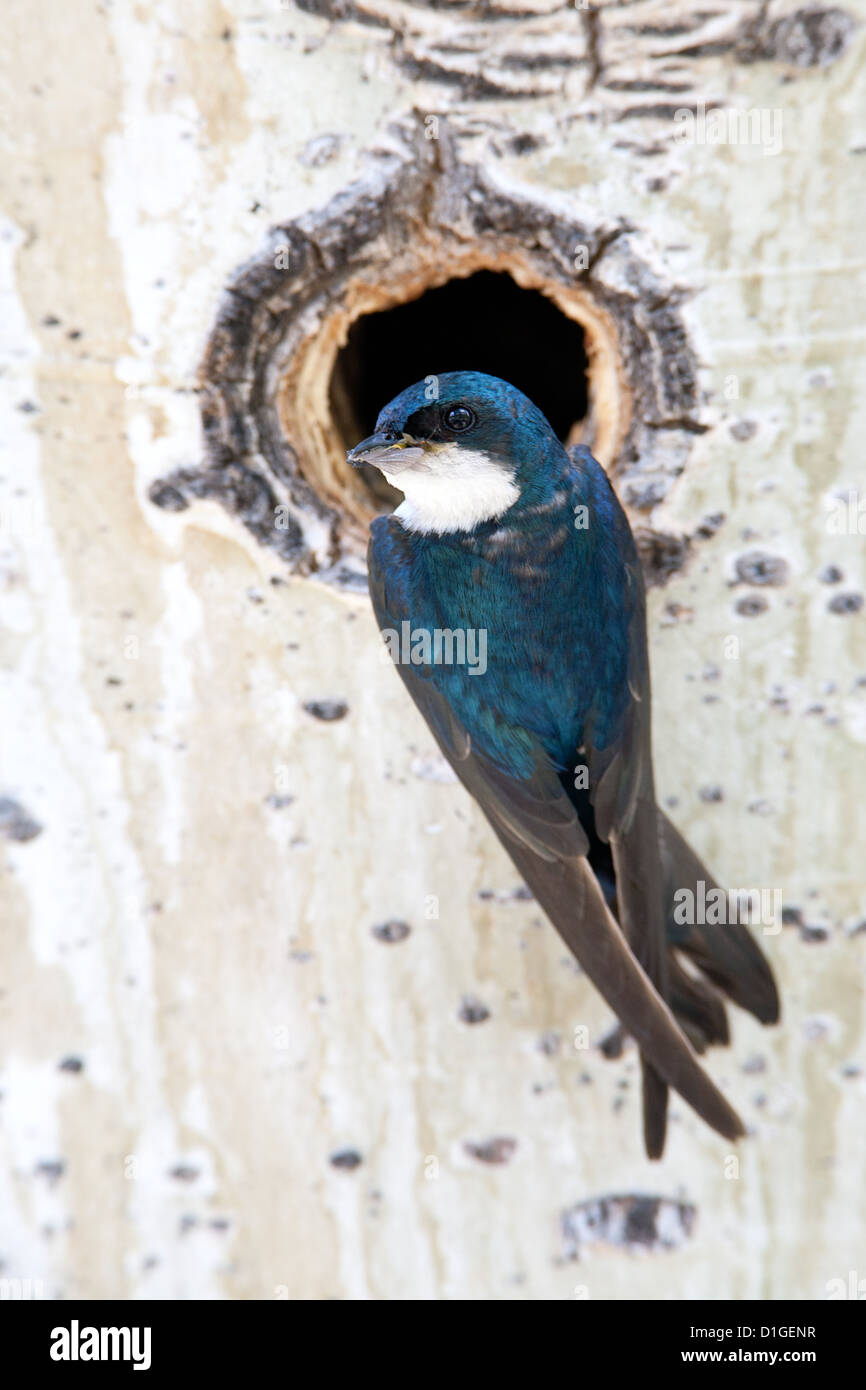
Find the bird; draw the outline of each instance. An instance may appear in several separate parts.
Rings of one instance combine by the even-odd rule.
[[[644,1146],[649,1159],[660,1159],[665,1148],[669,1091],[676,1091],[711,1128],[731,1142],[745,1134],[743,1122],[698,1059],[707,1046],[730,1042],[725,996],[767,1025],[779,1018],[779,998],[771,967],[743,921],[711,926],[676,908],[683,891],[708,895],[716,881],[656,801],[651,746],[651,704],[645,593],[641,564],[629,522],[605,471],[585,445],[566,450],[539,408],[510,382],[474,370],[430,375],[405,389],[380,410],[374,433],[347,451],[347,461],[357,469],[373,465],[404,498],[394,511],[372,520],[368,550],[369,587],[375,617],[403,682],[447,761],[478,805],[537,902],[640,1052]],[[468,659],[470,634],[475,634],[474,661]]]

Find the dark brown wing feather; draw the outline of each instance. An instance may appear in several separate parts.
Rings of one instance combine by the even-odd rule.
[[[669,975],[663,870],[661,861],[651,753],[650,688],[645,630],[645,595],[642,575],[636,557],[626,568],[631,611],[627,614],[630,632],[628,686],[632,697],[616,744],[611,749],[596,750],[592,736],[594,720],[590,711],[586,748],[596,833],[610,843],[616,882],[617,911],[622,929],[633,952],[665,1003],[669,998]],[[668,1084],[645,1051],[641,1051],[644,1139],[648,1157],[659,1158],[664,1150],[667,1124]]]

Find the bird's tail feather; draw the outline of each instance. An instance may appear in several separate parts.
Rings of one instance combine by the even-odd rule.
[[[718,992],[701,978],[687,972],[674,953],[670,950],[668,963],[669,981],[669,994],[668,1001],[675,1016],[697,1052],[702,1053],[711,1045],[727,1045],[730,1040],[727,1015],[722,999]]]
[[[687,889],[694,903],[718,887],[699,858],[659,807],[658,818],[667,920],[667,939],[669,944],[682,952],[702,974],[735,1003],[750,1012],[763,1023],[777,1023],[780,1010],[778,994],[770,967],[748,927],[738,921],[717,924],[701,923],[679,923],[675,916],[675,893]],[[679,993],[673,1001],[677,1013],[684,1007],[686,1017],[695,1016],[698,982],[692,981],[686,989],[679,980]],[[711,1035],[718,1030],[707,1008],[698,1009],[707,1043],[720,1040]],[[710,998],[704,984],[703,993],[706,1000]]]
[[[658,1155],[663,1136],[666,1094],[668,1086],[677,1091],[705,1122],[728,1139],[740,1138],[745,1131],[737,1114],[701,1066],[693,1050],[668,1008],[633,954],[617,922],[611,914],[588,860],[583,857],[545,861],[493,820],[494,829],[541,906],[591,980],[635,1040],[643,1058],[658,1078],[650,1080],[652,1106],[644,1115],[648,1149]]]
[[[620,834],[611,834],[610,843],[615,873],[619,920],[624,934],[636,957],[663,1000],[669,1004],[669,955],[665,942],[664,887],[658,840],[655,803],[651,771],[647,766],[643,793],[638,796],[628,828]],[[664,1150],[667,1126],[668,1086],[648,1055],[641,1051],[643,1129],[646,1153],[652,1159],[660,1158]]]
[[[651,1159],[660,1159],[663,1155],[666,1139],[669,1086],[643,1052],[641,1055],[642,1093],[642,1108],[644,1143],[647,1156]]]

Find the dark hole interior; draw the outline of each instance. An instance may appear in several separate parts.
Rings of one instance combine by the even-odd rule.
[[[454,370],[478,370],[510,380],[539,406],[562,441],[588,411],[587,358],[583,330],[539,291],[521,289],[508,274],[482,271],[467,278],[453,280],[404,305],[358,319],[350,329],[347,344],[339,353],[331,383],[331,407],[334,419],[347,447],[373,432],[379,411],[401,390],[428,375]],[[391,504],[399,496],[372,467],[365,481],[378,500]]]

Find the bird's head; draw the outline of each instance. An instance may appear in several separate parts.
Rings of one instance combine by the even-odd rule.
[[[404,493],[405,500],[395,513],[410,530],[437,533],[472,530],[482,522],[498,519],[530,491],[534,494],[545,483],[545,472],[565,455],[546,418],[525,395],[504,380],[476,372],[463,371],[431,376],[403,391],[383,408],[377,420],[375,433],[348,452],[348,461],[354,465],[374,464],[392,485]]]

